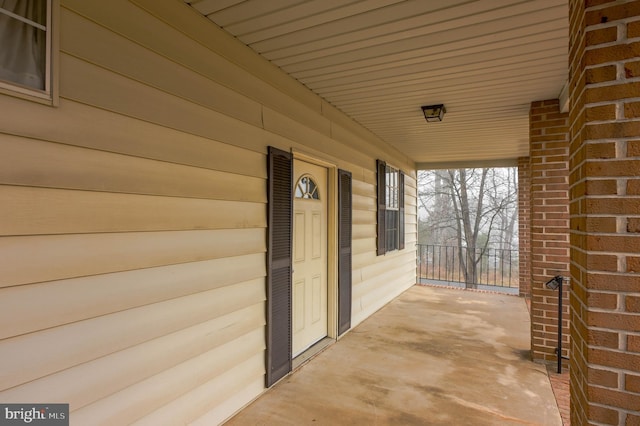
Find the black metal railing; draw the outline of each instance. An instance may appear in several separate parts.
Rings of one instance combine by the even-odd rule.
[[[491,286],[517,288],[519,284],[518,263],[518,250],[488,248],[484,249],[453,246],[417,244],[417,251],[418,279],[459,283],[465,283],[466,288],[476,288],[480,286]]]

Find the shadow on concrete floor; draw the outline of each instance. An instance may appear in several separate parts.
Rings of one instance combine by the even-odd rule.
[[[507,295],[422,286],[416,285],[356,327],[343,338],[279,383],[229,421],[228,425],[389,425],[562,425],[545,366],[531,362],[525,354],[529,349],[529,317],[524,299]]]

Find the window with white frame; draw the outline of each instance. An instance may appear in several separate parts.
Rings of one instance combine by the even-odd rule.
[[[385,179],[386,183],[386,219],[385,217],[386,224],[385,228],[386,240],[386,251],[398,250],[399,244],[399,201],[398,197],[399,193],[399,174],[398,170],[388,165],[386,167]]]
[[[404,176],[403,172],[381,160],[377,160],[378,203],[377,246],[377,254],[380,255],[392,251],[404,249]]]
[[[51,0],[0,0],[0,87],[14,91],[43,98],[49,98],[51,91]]]

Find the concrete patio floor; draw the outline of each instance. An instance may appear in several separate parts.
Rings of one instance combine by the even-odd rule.
[[[422,286],[414,286],[261,396],[229,421],[227,425],[492,425],[563,425],[545,367],[529,360],[529,319],[524,299],[507,295]]]

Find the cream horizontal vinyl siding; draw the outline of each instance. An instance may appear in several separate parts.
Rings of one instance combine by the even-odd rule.
[[[115,393],[123,391],[134,384],[152,377],[217,348],[226,348],[220,352],[234,352],[234,341],[240,336],[260,329],[264,321],[263,303],[242,302],[250,305],[243,308],[239,302],[229,299],[230,307],[226,309],[214,306],[216,312],[204,313],[204,307],[193,305],[193,299],[201,299],[201,305],[210,302],[217,297],[228,296],[228,290],[196,295],[192,297],[157,305],[156,309],[171,308],[175,311],[160,321],[156,316],[145,320],[142,315],[150,315],[149,309],[129,310],[123,315],[104,318],[102,325],[99,320],[75,323],[69,326],[56,328],[53,337],[63,337],[72,331],[87,332],[80,327],[95,329],[101,325],[104,329],[95,331],[96,341],[77,342],[69,348],[62,347],[43,353],[31,355],[25,352],[26,359],[18,362],[8,359],[11,367],[27,362],[39,363],[31,375],[36,377],[54,365],[59,368],[68,364],[77,365],[73,368],[66,368],[35,381],[26,382],[14,387],[3,395],[3,401],[19,403],[28,400],[46,401],[53,398],[58,402],[72,403],[76,410]],[[3,349],[3,355],[9,356],[13,352],[30,349],[26,345],[43,344],[48,335],[41,333],[21,339]],[[145,328],[151,333],[171,331],[154,339],[146,340],[117,351],[118,346],[130,345]],[[132,317],[142,322],[129,331],[120,323],[121,328],[109,327]],[[3,378],[3,386],[10,386],[26,378],[24,374],[18,377],[19,368],[13,375]],[[256,281],[238,287],[238,289],[257,288],[261,285]],[[105,349],[116,351],[95,358],[95,353]],[[92,359],[81,364],[77,363],[92,356]],[[153,392],[165,392],[170,390],[157,389]],[[126,405],[135,411],[135,405]],[[114,412],[124,408],[113,407]],[[57,389],[55,395],[51,394],[52,389]],[[122,333],[121,340],[117,334]]]
[[[353,295],[352,324],[358,324],[399,294],[415,283],[415,273],[416,269],[415,248],[417,237],[416,181],[414,176],[410,173],[405,176],[405,249],[389,252],[382,256],[376,256],[376,220],[377,198],[375,184],[364,182],[354,182],[353,189],[354,193],[353,238]],[[366,180],[370,182],[376,176],[373,171]]]
[[[155,12],[157,17],[130,1],[63,0],[60,15],[60,101],[55,108],[0,94],[0,288],[0,402],[70,402],[72,424],[215,424],[224,420],[264,390],[266,238],[266,152],[269,145],[315,157],[353,173],[353,321],[355,325],[415,282],[415,176],[413,163],[243,47],[180,2],[168,0],[137,2]],[[376,157],[397,165],[406,172],[406,249],[376,257]]]

